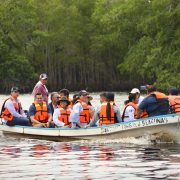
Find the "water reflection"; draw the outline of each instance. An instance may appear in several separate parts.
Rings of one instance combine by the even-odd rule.
[[[180,158],[179,154],[180,146],[172,146],[175,148],[163,147],[127,145],[116,143],[100,144],[102,143],[92,143],[70,142],[66,143],[62,142],[34,141],[36,140],[28,141],[24,140],[12,145],[7,146],[5,141],[0,141],[0,179],[4,179],[7,175],[11,179],[15,177],[19,179],[29,179],[28,171],[31,172],[31,179],[44,179],[42,178],[50,179],[120,179],[124,178],[135,179],[159,179],[170,178],[178,179],[180,175],[179,173],[180,169]],[[15,170],[16,174],[13,173]]]

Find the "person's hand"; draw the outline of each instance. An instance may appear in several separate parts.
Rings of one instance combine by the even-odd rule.
[[[41,123],[41,125],[45,128],[47,128],[47,124],[45,123]]]
[[[47,122],[46,125],[49,129],[50,126],[50,122]]]

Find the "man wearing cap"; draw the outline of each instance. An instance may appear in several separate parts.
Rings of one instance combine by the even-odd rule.
[[[4,101],[1,112],[1,118],[3,118],[3,122],[7,125],[9,126],[20,125],[25,126],[29,126],[31,125],[22,108],[20,101],[18,99],[19,94],[19,90],[18,87],[12,87],[10,97]]]
[[[170,103],[170,107],[171,113],[180,113],[180,96],[178,96],[179,91],[178,90],[177,88],[170,88],[168,91],[169,94],[168,97]]]
[[[138,105],[143,101],[144,97],[142,95],[141,97],[140,90],[137,88],[133,88],[130,93],[131,94],[136,94],[136,96],[138,99]]]
[[[45,74],[41,74],[39,78],[39,81],[35,86],[32,93],[34,96],[35,99],[35,96],[37,93],[41,93],[43,97],[43,99],[47,104],[48,102],[48,90],[46,86],[47,82],[47,75]]]
[[[87,91],[83,90],[82,89],[79,93],[79,98],[73,107],[72,113],[71,113],[69,121],[70,122],[72,123],[72,128],[74,128],[78,127],[82,128],[90,122],[90,111],[87,103],[88,101],[88,97],[89,93]]]

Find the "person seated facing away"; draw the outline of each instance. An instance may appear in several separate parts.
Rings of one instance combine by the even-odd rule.
[[[128,100],[129,99],[123,111],[122,117],[122,121],[125,122],[126,122],[136,119],[137,114],[137,110],[138,106],[137,107],[138,99],[138,98],[136,94],[129,94]]]
[[[52,92],[51,95],[51,103],[50,101],[49,106],[51,110],[52,116],[54,112],[54,111],[57,107],[57,101],[58,101],[60,97],[58,93],[56,92]]]
[[[22,108],[20,101],[18,100],[19,92],[19,88],[17,87],[12,87],[10,97],[5,100],[2,106],[1,113],[1,118],[3,118],[3,121],[6,125],[11,126],[18,125],[27,126],[31,126],[31,125],[28,118],[26,116]]]
[[[86,102],[88,106],[90,115],[90,119],[92,119],[94,115],[95,111],[95,108],[92,106],[91,101],[92,99],[93,101],[93,97],[89,95],[87,97],[87,101]]]
[[[129,94],[136,94],[136,95],[138,99],[138,105],[143,101],[144,97],[142,96],[141,95],[140,90],[137,88],[133,88]]]
[[[73,107],[72,112],[70,116],[70,120],[69,120],[72,124],[72,128],[76,128],[78,125],[81,129],[82,128],[90,122],[90,112],[87,102],[89,101],[87,100],[89,93],[87,91],[83,90],[81,90],[78,95],[79,97],[79,98],[76,102]]]
[[[43,102],[43,97],[41,93],[37,93],[35,96],[35,102],[30,106],[29,111],[29,115],[33,126],[42,127],[51,127],[52,123],[51,124],[52,118],[51,111],[49,106],[44,100]]]
[[[140,118],[142,113],[146,111],[146,112],[149,118],[150,117],[155,116],[168,114],[169,112],[169,102],[167,97],[164,93],[158,92],[154,86],[150,85],[148,85],[147,89],[148,95],[140,104],[138,107],[137,119],[138,118]]]
[[[59,108],[55,109],[53,116],[53,120],[54,124],[58,127],[70,127],[69,117],[72,110],[68,106],[70,103],[66,96],[62,96],[58,102],[58,107]]]
[[[104,125],[117,123],[122,121],[119,108],[116,106],[114,102],[112,102],[112,99],[108,99],[108,93],[101,93],[100,96],[100,100],[101,106],[96,109],[95,114],[89,125],[89,126],[93,126],[94,125],[98,122],[99,125]]]
[[[170,109],[171,113],[180,113],[180,98],[179,94],[178,96],[179,92],[177,88],[170,88],[168,91],[169,94],[168,97],[170,105]]]

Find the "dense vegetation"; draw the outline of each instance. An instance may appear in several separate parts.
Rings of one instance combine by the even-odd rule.
[[[175,86],[180,88],[180,49],[180,30],[179,26],[180,22],[180,5],[179,0],[50,0],[0,0],[0,82],[1,80],[0,93],[8,92],[11,86],[16,84],[26,91],[31,91],[40,73],[45,72],[49,75],[48,86],[50,90],[58,90],[65,87],[71,90],[77,90],[87,88],[94,91],[101,90],[127,90],[133,87],[137,87],[141,84],[154,83],[161,89],[165,90],[169,87]]]

